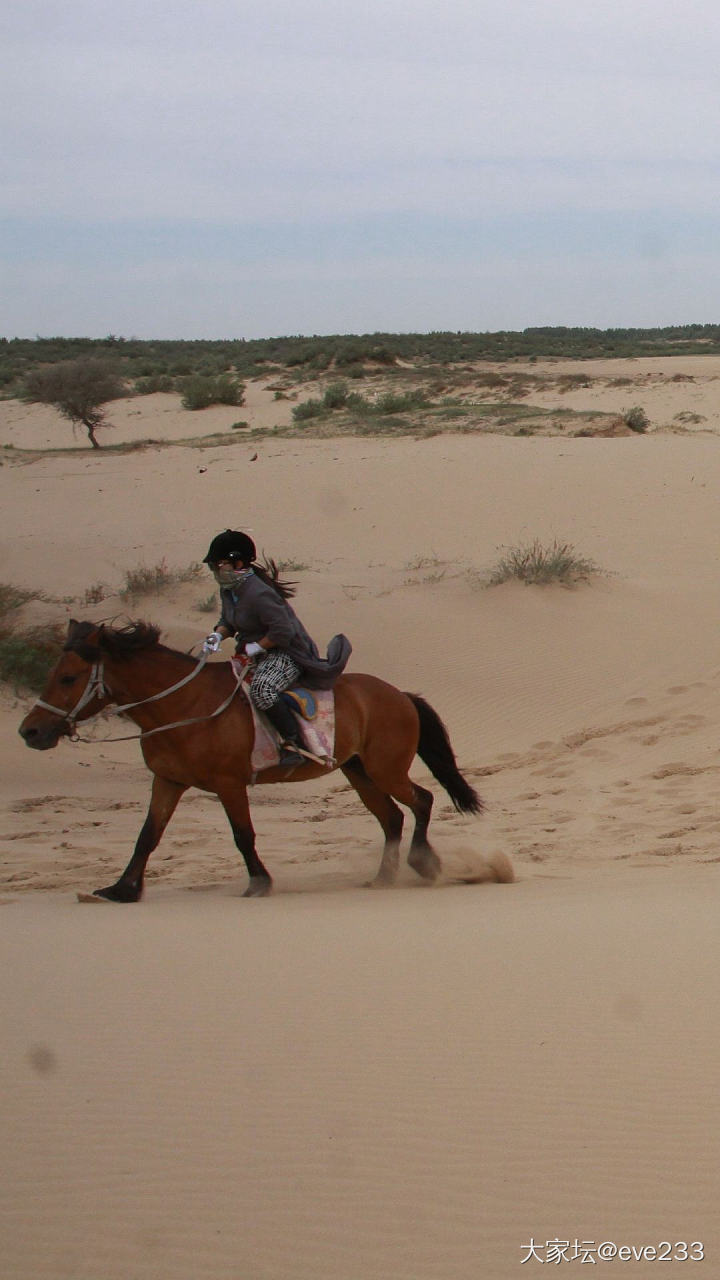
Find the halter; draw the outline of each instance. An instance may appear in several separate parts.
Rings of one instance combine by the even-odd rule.
[[[33,706],[48,710],[66,720],[71,727],[70,738],[74,741],[85,741],[90,743],[93,739],[81,739],[76,730],[75,723],[78,713],[96,697],[114,696],[105,683],[103,661],[93,663],[86,687],[74,708],[70,712],[56,707],[39,698]],[[239,688],[239,682],[236,676],[236,683],[230,694],[215,711],[207,715],[178,721],[135,734],[102,740],[115,742],[148,737],[167,730],[209,720],[221,714],[230,704]],[[186,685],[198,675],[207,661],[207,655],[202,655],[191,673],[165,690],[141,700],[113,707],[114,714],[119,715],[131,709],[157,701],[173,693]],[[84,719],[83,724],[99,717],[106,708],[102,708]]]

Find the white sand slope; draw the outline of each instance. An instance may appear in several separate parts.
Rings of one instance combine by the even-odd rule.
[[[720,595],[716,581],[720,447],[713,431],[715,367],[665,361],[637,371],[653,388],[652,422],[672,425],[678,386],[706,421],[695,433],[604,439],[439,436],[428,439],[275,440],[111,455],[84,450],[1,466],[3,578],[68,601],[27,605],[24,618],[116,615],[129,607],[118,596],[126,568],[166,560],[179,568],[201,558],[211,535],[226,523],[252,529],[261,548],[296,567],[299,612],[321,646],[339,629],[354,641],[353,665],[425,695],[445,719],[463,771],[488,804],[483,818],[459,817],[438,785],[431,835],[445,867],[441,886],[428,890],[405,865],[395,890],[375,894],[360,887],[378,868],[381,832],[338,773],[322,782],[255,789],[251,797],[259,849],[277,884],[271,900],[242,900],[245,878],[219,803],[188,793],[151,862],[144,901],[133,907],[78,906],[74,894],[108,883],[125,865],[144,817],[150,780],[134,743],[63,744],[46,754],[28,752],[15,732],[30,700],[2,692],[0,1007],[5,1035],[0,1276],[105,1278],[415,1280],[525,1275],[540,1265],[523,1254],[554,1240],[636,1247],[703,1241],[707,1276],[718,1270],[717,1007],[720,744]],[[607,571],[578,589],[482,586],[502,547],[559,537]],[[162,624],[169,642],[185,648],[205,634],[215,617],[196,608],[213,585],[205,577],[129,608]],[[44,410],[0,404],[0,442],[39,447],[49,426]],[[147,398],[137,436],[183,437],[171,398]],[[512,862],[516,883],[463,884],[505,860]],[[605,400],[593,384],[593,405],[618,410],[610,363]],[[110,594],[87,608],[76,599],[100,582]],[[620,1259],[595,1264],[598,1277],[622,1271]],[[625,1266],[635,1276],[656,1274],[648,1261]],[[96,737],[130,730],[107,721]]]

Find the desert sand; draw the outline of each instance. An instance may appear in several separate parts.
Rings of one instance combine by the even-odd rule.
[[[321,646],[339,629],[353,640],[351,666],[425,695],[446,721],[461,769],[486,800],[482,818],[459,817],[418,760],[413,775],[436,794],[431,836],[445,868],[440,884],[429,889],[405,865],[393,890],[365,890],[380,858],[380,831],[338,772],[317,783],[254,788],[251,798],[260,854],[276,880],[272,898],[244,901],[245,875],[217,801],[189,792],[151,861],[144,900],[135,906],[79,905],[75,895],[107,883],[125,866],[145,813],[150,783],[136,744],[102,742],[128,725],[108,719],[92,732],[97,741],[30,753],[15,732],[32,699],[5,687],[0,695],[1,996],[4,1035],[0,1276],[131,1280],[463,1280],[531,1275],[558,1257],[601,1275],[655,1276],[658,1259],[684,1241],[700,1275],[720,1275],[717,1067],[720,838],[720,593],[717,580],[720,468],[719,360],[583,361],[592,383],[566,392],[578,409],[646,407],[652,430],[616,439],[441,434],[426,438],[238,438],[231,444],[93,453],[46,409],[0,402],[0,419],[3,579],[53,597],[26,605],[22,620],[129,615],[159,622],[167,642],[187,649],[212,627],[209,575],[130,605],[118,595],[129,567],[198,562],[219,527],[243,527],[298,580],[297,610]],[[244,407],[187,415],[169,395],[116,403],[114,439],[177,440],[229,429],[239,417],[256,426],[286,425],[291,407],[257,384]],[[485,585],[503,549],[536,539],[568,541],[603,572],[574,588]],[[515,883],[462,884],[500,854],[513,863]],[[101,603],[82,604],[86,591],[103,586]],[[599,1245],[630,1251],[603,1261]]]

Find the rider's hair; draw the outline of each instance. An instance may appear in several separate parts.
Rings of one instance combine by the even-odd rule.
[[[257,577],[276,592],[282,599],[287,600],[293,597],[296,593],[296,583],[280,579],[280,570],[275,560],[264,555],[262,563],[254,561],[250,566]]]

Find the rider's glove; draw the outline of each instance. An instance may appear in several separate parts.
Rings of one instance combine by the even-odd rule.
[[[256,642],[248,642],[245,646],[245,654],[250,658],[255,658],[265,656],[266,652],[262,645],[261,645]]]
[[[218,631],[214,631],[206,637],[202,647],[202,653],[206,654],[215,653],[219,650],[221,643],[224,638]]]

